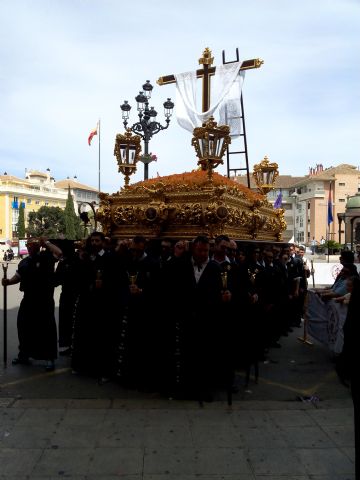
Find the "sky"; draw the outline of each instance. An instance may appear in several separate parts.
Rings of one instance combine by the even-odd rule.
[[[175,85],[158,86],[155,81],[162,75],[185,72],[198,68],[198,60],[207,46],[212,50],[215,65],[222,63],[221,53],[225,50],[227,60],[234,60],[237,47],[241,59],[262,58],[265,64],[259,69],[247,71],[243,87],[244,105],[250,169],[266,155],[279,165],[280,174],[305,176],[310,168],[322,163],[325,168],[343,163],[360,166],[360,59],[360,0],[222,0],[183,0],[179,2],[160,0],[129,2],[118,0],[0,0],[0,172],[24,177],[25,169],[50,170],[56,180],[76,176],[78,181],[98,188],[99,136],[88,146],[87,139],[90,132],[101,120],[100,151],[101,190],[110,193],[118,191],[123,185],[123,177],[117,170],[116,159],[113,155],[116,134],[124,132],[120,106],[126,98],[132,106],[130,125],[137,121],[135,97],[147,79],[155,86],[150,103],[159,112],[158,120],[165,125],[162,103],[170,96],[175,102]],[[150,149],[159,159],[149,165],[150,177],[190,171],[196,167],[197,159],[191,143],[191,133],[179,127],[174,115],[167,130],[159,132],[150,142]],[[142,163],[130,183],[143,179]],[[219,172],[225,174],[225,167],[219,167]]]

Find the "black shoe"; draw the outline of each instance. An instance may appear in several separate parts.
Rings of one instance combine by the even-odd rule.
[[[30,365],[31,363],[28,357],[17,357],[12,360],[12,365]]]

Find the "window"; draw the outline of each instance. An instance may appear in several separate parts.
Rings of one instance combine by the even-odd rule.
[[[36,205],[39,205],[40,203],[39,199],[38,201],[37,199],[35,202]]]
[[[32,200],[31,199],[27,199],[27,204],[31,204],[32,202]]]
[[[339,186],[345,186],[345,183],[343,182],[339,182]]]
[[[339,199],[339,202],[345,202],[345,199]]]
[[[45,206],[48,206],[49,204],[49,202],[45,202]]]

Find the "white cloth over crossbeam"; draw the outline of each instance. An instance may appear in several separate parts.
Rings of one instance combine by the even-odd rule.
[[[196,71],[187,72],[175,75],[177,88],[176,95],[176,114],[179,125],[185,129],[192,132],[195,127],[200,127],[212,115],[220,125],[226,124],[230,126],[230,135],[234,137],[242,134],[241,110],[240,99],[242,87],[245,75],[245,71],[240,70],[242,62],[236,62],[228,64],[216,66],[216,74],[212,77],[211,90],[210,109],[205,112],[198,112],[196,105],[197,101],[196,88],[196,84],[197,80]]]

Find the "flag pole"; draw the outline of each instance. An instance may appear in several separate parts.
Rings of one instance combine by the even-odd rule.
[[[332,213],[332,203],[331,190],[332,184],[330,180],[329,185],[329,195],[327,205],[327,263],[329,263],[329,255],[330,247],[329,249],[330,225],[330,210]]]
[[[100,168],[101,164],[100,149],[100,141],[101,137],[100,126],[100,119],[99,117],[98,124],[98,193],[100,193]]]

